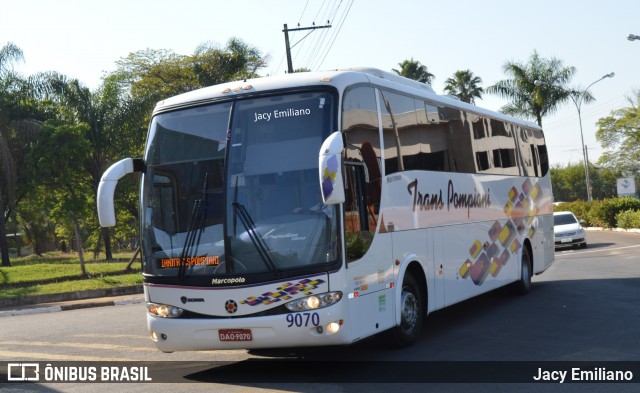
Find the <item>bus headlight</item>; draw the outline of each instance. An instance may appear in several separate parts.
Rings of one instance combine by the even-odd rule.
[[[336,303],[342,298],[342,292],[329,292],[324,294],[313,295],[294,300],[285,304],[286,307],[291,311],[297,312],[300,311],[312,310],[327,307]]]
[[[147,303],[146,305],[149,313],[155,316],[166,318],[176,318],[180,316],[184,310],[178,307],[168,305],[151,303]]]

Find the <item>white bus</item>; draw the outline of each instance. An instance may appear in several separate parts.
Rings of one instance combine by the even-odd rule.
[[[529,291],[532,274],[542,273],[554,260],[552,197],[547,154],[543,133],[539,126],[436,94],[426,85],[375,69],[350,69],[327,72],[301,73],[221,84],[180,95],[158,103],[152,116],[144,159],[125,159],[112,165],[104,174],[98,192],[98,208],[101,226],[115,226],[113,196],[117,181],[128,172],[142,172],[140,205],[143,254],[143,272],[148,326],[152,340],[160,351],[316,346],[352,343],[384,331],[400,347],[417,340],[426,314],[508,284],[521,293]]]

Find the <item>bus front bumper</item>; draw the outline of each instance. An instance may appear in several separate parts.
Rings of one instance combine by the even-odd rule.
[[[349,328],[340,303],[336,305],[317,310],[269,316],[224,319],[212,318],[192,318],[188,319],[174,318],[162,318],[147,313],[147,323],[150,334],[158,350],[165,352],[184,351],[199,351],[229,349],[249,349],[341,345],[350,343]]]

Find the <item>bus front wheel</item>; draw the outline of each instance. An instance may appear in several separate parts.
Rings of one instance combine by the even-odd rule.
[[[421,332],[424,313],[423,298],[421,294],[421,289],[414,278],[410,274],[404,277],[401,293],[400,306],[400,323],[389,331],[389,336],[391,343],[394,347],[405,347],[414,343],[418,338]]]

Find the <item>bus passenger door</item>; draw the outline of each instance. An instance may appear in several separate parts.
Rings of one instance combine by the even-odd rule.
[[[346,161],[345,166],[345,228],[348,284],[349,322],[352,337],[356,339],[380,332],[393,326],[394,318],[393,289],[391,285],[393,278],[392,233],[380,233],[378,220],[379,198],[379,179],[370,179],[368,169],[363,163]]]

